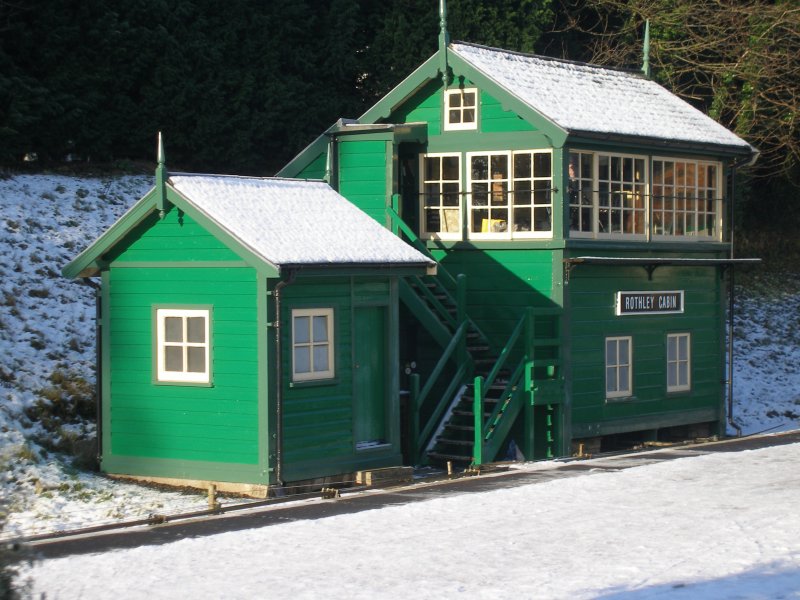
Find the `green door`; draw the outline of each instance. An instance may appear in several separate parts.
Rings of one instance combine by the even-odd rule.
[[[386,308],[381,306],[355,308],[354,337],[353,341],[354,353],[354,432],[356,445],[362,447],[386,442],[386,361],[387,355]]]

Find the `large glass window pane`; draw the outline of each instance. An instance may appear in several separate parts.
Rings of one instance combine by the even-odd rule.
[[[534,154],[534,177],[551,177],[551,154],[542,152]]]
[[[514,178],[530,178],[532,175],[531,154],[527,153],[519,153],[514,155]]]
[[[472,179],[483,180],[488,180],[488,175],[489,163],[488,156],[482,155],[484,156],[473,156],[471,160],[471,175]]]
[[[460,170],[459,166],[460,158],[457,156],[445,156],[441,157],[442,165],[442,179],[445,180],[457,181],[460,176]],[[434,178],[438,178],[438,160],[437,163],[437,172]]]

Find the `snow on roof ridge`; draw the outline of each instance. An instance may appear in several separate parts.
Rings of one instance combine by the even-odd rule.
[[[452,43],[450,47],[454,53],[482,75],[566,132],[613,135],[622,137],[643,138],[695,145],[711,145],[752,151],[752,146],[721,124],[656,82],[639,73],[502,50],[474,44]]]
[[[168,177],[185,177],[208,178],[219,178],[264,181],[282,181],[292,183],[307,183],[322,184],[329,185],[324,180],[319,179],[296,178],[273,176],[254,176],[227,174],[211,174],[184,172],[170,172]]]
[[[600,65],[586,62],[519,51],[504,49],[476,43],[461,41],[452,41],[450,46],[457,50],[456,46],[465,46],[500,53],[541,60],[594,69],[617,72],[634,76],[640,78],[645,78],[644,74],[639,70],[634,68]]]
[[[170,177],[170,184],[192,205],[247,248],[274,265],[348,265],[363,264],[432,265],[433,261],[419,252],[350,202],[323,181],[285,178],[226,176],[211,176],[195,174],[177,175]]]

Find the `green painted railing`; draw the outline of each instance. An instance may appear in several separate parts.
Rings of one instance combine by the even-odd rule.
[[[464,318],[469,323],[469,327],[472,332],[476,333],[481,343],[491,347],[491,341],[466,312],[466,275],[460,274],[455,277],[437,260],[437,272],[436,276],[414,277],[407,277],[406,280],[414,283],[416,288],[420,293],[420,297],[429,300],[429,309],[444,323],[450,326],[453,330]],[[436,260],[425,244],[399,215],[393,207],[386,207],[386,213],[389,219],[390,229],[396,235],[403,237],[416,249],[432,260]],[[407,294],[401,298],[418,316],[424,313],[422,307],[425,303],[416,301]],[[449,305],[456,306],[457,313],[455,318],[438,296],[444,297]],[[393,202],[397,204],[397,199],[393,197]]]
[[[427,446],[447,407],[459,388],[466,382],[473,368],[471,360],[465,360],[459,363],[455,373],[450,379],[444,393],[437,399],[433,408],[429,409],[426,405],[432,390],[442,376],[449,361],[458,357],[468,329],[468,323],[462,322],[431,373],[428,377],[424,386],[420,390],[420,374],[411,374],[409,425],[410,446],[413,456],[414,465],[419,463],[423,452]],[[421,415],[430,410],[430,414],[423,425],[421,421]]]
[[[410,244],[416,249],[433,260],[436,260],[428,249],[424,241],[419,238],[416,234],[403,220],[393,207],[387,207],[386,212],[390,222],[390,230],[401,238],[401,232]],[[439,263],[437,266],[437,275],[453,290],[456,286],[456,279]]]
[[[497,362],[485,380],[476,376],[474,386],[473,411],[474,422],[473,465],[477,466],[494,460],[520,412],[526,405],[532,407],[540,405],[552,413],[556,405],[560,404],[564,386],[557,372],[559,358],[536,359],[534,353],[537,346],[559,346],[558,336],[544,339],[536,339],[535,320],[537,316],[554,316],[560,314],[560,309],[540,309],[528,308],[513,331]],[[491,389],[524,331],[524,351],[521,359],[508,379],[491,414],[484,418],[484,409],[487,392]],[[554,456],[553,447],[557,442],[552,434],[555,423],[550,422],[546,428],[549,439],[545,440],[550,450],[548,456]],[[545,367],[547,378],[537,382],[534,371],[535,367]]]

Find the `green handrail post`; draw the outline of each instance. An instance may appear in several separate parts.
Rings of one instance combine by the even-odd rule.
[[[483,460],[483,440],[484,436],[483,409],[483,385],[484,381],[482,376],[476,376],[474,382],[474,392],[473,405],[474,427],[473,465],[480,466]]]
[[[409,445],[412,464],[419,464],[419,427],[420,429],[419,417],[420,375],[417,373],[412,373],[409,377],[410,386],[409,407]]]
[[[402,219],[399,215],[397,211],[390,206],[385,209],[392,223],[391,231],[396,229],[404,234],[408,239],[412,246],[430,258],[435,259],[428,249],[426,245]],[[452,275],[439,262],[437,272],[437,276],[451,286],[455,288],[456,282]]]
[[[456,307],[457,311],[456,316],[458,326],[465,325],[467,321],[466,304],[466,298],[467,278],[465,274],[458,274],[456,280]],[[463,335],[459,343],[457,358],[458,364],[461,365],[467,361],[467,346],[466,344],[467,336]]]
[[[390,228],[393,234],[399,236],[400,230],[394,215],[398,215],[399,219],[400,205],[400,195],[396,193],[391,195],[391,213],[388,213]]]
[[[531,307],[527,307],[525,314],[525,357],[524,388],[526,392],[533,393],[534,386],[533,365],[535,349],[535,310]]]

